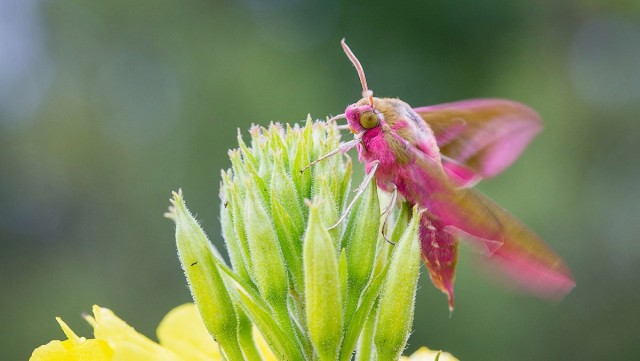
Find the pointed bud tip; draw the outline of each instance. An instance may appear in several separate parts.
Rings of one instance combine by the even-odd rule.
[[[168,208],[168,211],[163,214],[164,217],[175,221],[177,217],[177,208],[184,207],[183,193],[181,187],[177,192],[172,190],[172,198],[169,199],[171,204]]]

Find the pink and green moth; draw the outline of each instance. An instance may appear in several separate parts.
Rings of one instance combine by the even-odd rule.
[[[520,154],[542,127],[539,115],[527,106],[513,101],[500,99],[473,99],[432,106],[414,108],[399,99],[374,97],[372,91],[368,89],[364,72],[361,65],[343,39],[341,43],[345,52],[357,70],[363,88],[363,98],[347,107],[344,113],[331,119],[347,119],[347,127],[356,137],[315,162],[357,146],[360,161],[364,163],[367,174],[363,184],[374,179],[379,188],[392,193],[394,203],[398,193],[408,202],[426,210],[422,216],[419,234],[423,258],[433,284],[447,296],[450,310],[454,308],[454,281],[460,240],[470,243],[486,251],[487,260],[522,289],[542,297],[560,299],[576,285],[570,271],[561,258],[537,235],[516,218],[473,187],[481,179],[493,177],[509,166]],[[341,219],[349,212],[352,202]]]

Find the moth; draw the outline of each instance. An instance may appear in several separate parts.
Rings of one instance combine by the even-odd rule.
[[[399,193],[407,202],[427,210],[422,215],[419,234],[423,259],[433,284],[447,296],[450,311],[454,306],[454,285],[459,243],[465,241],[484,251],[489,262],[521,288],[539,296],[550,298],[561,298],[575,286],[570,270],[559,256],[536,234],[515,217],[473,187],[480,180],[493,177],[512,164],[542,127],[541,118],[534,110],[520,103],[502,99],[474,99],[438,105],[415,108],[399,99],[374,97],[367,84],[362,66],[343,39],[340,45],[356,68],[362,87],[362,98],[332,120],[346,119],[347,124],[342,126],[355,134],[354,138],[314,162],[356,147],[360,161],[364,163],[367,175],[362,185],[374,179],[379,188],[393,194],[391,207]],[[353,201],[345,211],[341,219],[350,211]],[[360,193],[366,187],[360,186]]]

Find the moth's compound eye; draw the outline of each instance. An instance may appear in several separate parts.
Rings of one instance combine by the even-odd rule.
[[[360,125],[365,129],[371,129],[377,126],[379,122],[379,120],[377,114],[373,111],[368,110],[370,111],[365,111],[360,114]]]

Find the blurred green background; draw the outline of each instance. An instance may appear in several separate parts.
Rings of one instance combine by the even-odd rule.
[[[501,97],[519,100],[537,109],[545,119],[546,129],[510,169],[479,187],[537,231],[568,261],[578,286],[558,305],[508,291],[478,272],[478,257],[466,251],[461,256],[457,286],[457,309],[449,320],[445,297],[432,287],[423,270],[410,352],[421,345],[449,350],[463,360],[573,360],[640,359],[640,164],[640,3],[634,0],[536,1],[322,1],[160,1],[0,0],[0,360],[26,360],[35,346],[63,337],[53,317],[60,315],[80,334],[90,336],[90,328],[79,316],[94,304],[109,307],[137,329],[154,338],[157,323],[169,309],[191,299],[176,256],[172,223],[162,217],[171,191],[183,187],[189,205],[216,244],[220,245],[218,184],[220,169],[230,166],[225,151],[236,145],[236,128],[247,129],[252,122],[299,121],[309,113],[318,118],[341,113],[347,104],[358,100],[361,89],[355,72],[338,44],[344,36],[363,63],[371,87],[378,96],[399,97],[415,107],[474,97]]]

